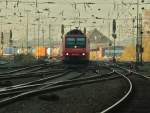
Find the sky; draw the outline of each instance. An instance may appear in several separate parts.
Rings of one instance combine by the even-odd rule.
[[[65,32],[69,31],[71,29],[75,29],[73,28],[78,27],[82,30],[85,26],[87,29],[87,31],[97,28],[99,30],[105,35],[109,37],[111,37],[112,31],[112,20],[116,18],[117,26],[118,41],[121,37],[131,37],[132,31],[132,19],[137,17],[136,16],[136,4],[137,0],[0,0],[0,31],[5,33],[5,36],[8,37],[9,29],[12,29],[13,33],[13,39],[22,41],[22,43],[26,42],[27,38],[27,23],[28,25],[28,39],[31,40],[34,38],[37,39],[38,35],[38,24],[39,26],[39,37],[40,39],[43,35],[43,30],[45,39],[48,39],[49,35],[49,24],[51,27],[50,31],[50,35],[51,39],[56,40],[60,40],[61,32],[61,25],[64,24],[65,26]],[[142,13],[141,7],[142,8],[143,7],[148,10],[150,4],[144,4],[139,0],[140,1],[139,12]],[[145,0],[144,3],[150,2],[149,1],[149,0]],[[28,18],[28,23],[27,21]]]

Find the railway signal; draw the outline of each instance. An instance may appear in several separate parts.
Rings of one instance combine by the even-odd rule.
[[[61,33],[64,34],[64,25],[62,23],[61,28]]]
[[[63,38],[64,30],[64,25],[62,23],[61,28],[61,35],[62,33],[61,40]]]
[[[114,64],[116,61],[115,48],[116,50],[115,45],[115,39],[117,38],[116,31],[116,21],[117,20],[113,19],[113,30],[112,28],[113,31],[112,36],[114,39],[114,49],[113,60]]]
[[[116,21],[117,20],[113,19],[113,34],[115,34],[116,30]]]
[[[9,37],[10,46],[12,46],[12,41],[13,43],[12,36],[12,30],[10,30],[10,39]]]

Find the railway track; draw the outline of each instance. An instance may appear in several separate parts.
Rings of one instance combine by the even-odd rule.
[[[62,64],[56,63],[52,64],[54,63],[43,63],[45,64],[40,64],[28,66],[21,68],[12,70],[7,72],[1,73],[0,74],[0,78],[2,75],[2,78],[4,74],[5,76],[11,74],[16,74],[18,72],[20,73],[18,74],[27,73],[27,71],[30,72],[35,72],[35,71],[47,68],[57,66],[58,68],[59,65],[62,66]]]
[[[45,84],[37,84],[39,87],[40,85],[43,87],[40,87],[40,88],[29,91],[24,92],[8,98],[4,99],[0,101],[0,105],[4,105],[5,104],[13,101],[18,99],[19,98],[26,96],[31,96],[45,93],[53,91],[61,90],[67,88],[76,87],[82,85],[94,83],[101,81],[107,80],[114,79],[119,76],[107,77],[100,78],[102,77],[96,75],[95,75],[95,76],[83,78],[75,79],[72,78],[69,80],[54,82],[47,83]],[[109,75],[113,74],[113,72],[112,72],[107,75]],[[2,95],[3,97],[3,94]]]
[[[4,73],[1,73],[0,78],[0,82],[1,80],[0,85],[1,87],[6,86],[9,86],[9,84],[11,85],[12,84],[21,84],[22,80],[23,82],[34,81],[34,79],[37,79],[42,78],[47,76],[51,76],[52,75],[61,73],[66,70],[66,69],[65,65],[64,67],[59,67],[63,64],[40,64],[38,65],[31,66],[23,68],[22,68],[8,72]],[[8,85],[6,84],[8,83],[9,83]],[[58,68],[55,68],[56,67]],[[5,82],[6,80],[6,83]]]
[[[150,103],[148,100],[150,99],[149,94],[150,96],[150,89],[149,87],[150,83],[150,79],[149,77],[139,73],[134,70],[132,70],[129,68],[120,66],[115,64],[114,66],[113,64],[114,69],[116,69],[120,74],[125,75],[127,72],[128,74],[128,76],[126,77],[132,84],[133,90],[131,94],[130,92],[130,97],[125,100],[127,101],[121,100],[121,99],[117,102],[118,104],[116,104],[116,103],[112,105],[112,107],[106,109],[101,112],[104,113],[110,111],[112,113],[149,113],[150,111],[149,105]],[[124,104],[119,104],[121,103],[123,103]]]
[[[101,75],[101,78],[100,76],[96,76],[84,77],[82,76],[85,76],[85,72],[79,71],[81,73],[77,74],[78,73],[71,75],[73,76],[63,77],[67,74],[71,72],[71,71],[68,70],[63,73],[58,74],[40,79],[33,81],[25,83],[12,86],[8,87],[1,88],[0,91],[0,97],[3,99],[0,101],[0,105],[5,105],[3,104],[8,103],[13,100],[17,100],[18,98],[26,96],[36,94],[40,94],[49,91],[57,90],[66,88],[73,87],[80,85],[96,82],[109,79],[113,79],[117,76],[108,78],[105,76],[111,75],[109,74]],[[87,67],[87,70],[93,70],[93,68],[89,67]],[[75,70],[78,71],[78,70],[79,69]],[[99,79],[100,77],[100,81]]]

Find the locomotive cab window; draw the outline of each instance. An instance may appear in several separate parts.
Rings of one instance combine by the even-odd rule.
[[[84,48],[85,46],[85,38],[76,38],[76,45],[81,48]]]
[[[74,48],[74,46],[77,46],[79,48],[85,48],[86,44],[86,40],[85,37],[81,38],[83,37],[77,38],[79,37],[67,37],[66,40],[66,47],[69,48]]]
[[[73,48],[75,44],[75,38],[66,38],[66,47],[71,48]]]

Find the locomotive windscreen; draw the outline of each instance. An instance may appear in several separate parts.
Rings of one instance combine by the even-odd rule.
[[[67,37],[66,40],[66,48],[74,48],[76,46],[78,48],[85,48],[86,46],[86,38],[84,37]]]

